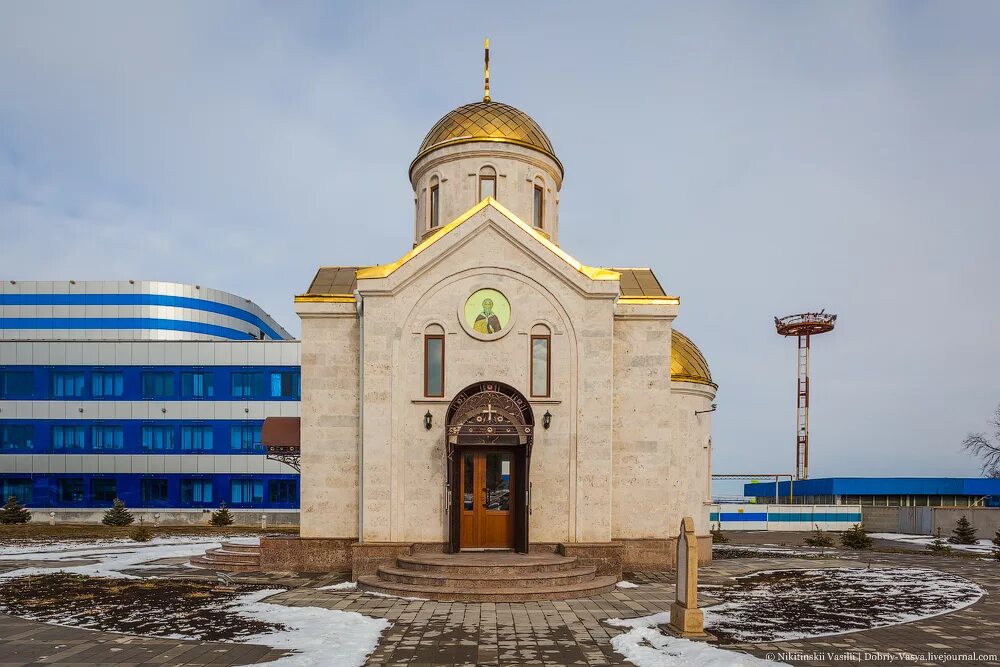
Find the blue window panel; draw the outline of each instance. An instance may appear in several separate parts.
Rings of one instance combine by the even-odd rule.
[[[52,428],[52,442],[53,450],[62,451],[83,451],[85,448],[85,427],[80,425],[54,425]]]
[[[33,499],[33,491],[32,480],[28,479],[8,478],[0,479],[0,502],[6,502],[10,497],[14,497],[19,503],[31,503]]]
[[[721,521],[726,522],[736,521],[737,522],[765,522],[767,519],[767,513],[756,513],[723,512],[722,512],[720,515]]]
[[[243,425],[230,426],[230,447],[232,451],[248,452],[263,451],[260,445],[261,427],[257,425]]]
[[[166,506],[169,502],[169,484],[167,479],[163,478],[144,478],[139,480],[140,498],[140,504],[145,507]]]
[[[212,373],[203,371],[195,372],[181,372],[181,397],[187,399],[199,399],[210,398],[214,397],[213,377]]]
[[[182,479],[180,483],[180,497],[181,503],[190,505],[197,504],[212,504],[212,481],[208,479]]]
[[[238,371],[231,374],[231,393],[234,398],[261,398],[265,396],[264,389],[264,373],[255,371]]]
[[[300,398],[300,373],[296,371],[279,371],[270,373],[270,396],[273,398]]]
[[[91,481],[91,496],[93,503],[98,505],[107,504],[111,504],[117,497],[117,478],[93,478]]]
[[[34,397],[34,377],[32,371],[2,371],[0,374],[0,398],[5,399],[27,399]]]
[[[230,483],[230,496],[231,504],[236,505],[260,505],[263,501],[263,481],[259,479],[233,479]]]
[[[141,441],[143,451],[161,451],[174,449],[174,438],[175,428],[171,425],[158,425],[143,425],[141,428]]]
[[[56,480],[56,498],[59,503],[63,505],[78,505],[83,503],[84,499],[84,478],[60,478]]]
[[[54,398],[79,398],[84,396],[84,387],[85,389],[84,374],[82,371],[53,371],[51,375],[51,393]]]
[[[140,376],[141,396],[145,399],[168,398],[174,397],[174,373],[161,371],[143,371]]]
[[[91,430],[91,446],[93,450],[122,450],[124,445],[124,434],[123,427],[119,425],[94,425]]]
[[[252,333],[218,325],[162,318],[92,317],[33,317],[11,318],[0,318],[0,329],[119,329],[154,329],[200,333],[232,340],[258,340],[256,332]]]
[[[270,480],[268,483],[268,500],[271,505],[290,505],[298,502],[298,484],[297,480],[291,479],[285,479],[281,480]]]
[[[119,371],[93,371],[91,378],[91,396],[94,398],[105,398],[122,397],[124,393],[124,374]]]
[[[206,425],[183,425],[181,428],[181,451],[211,451],[213,448],[213,427]]]
[[[18,424],[2,423],[0,426],[0,452],[6,453],[25,452],[29,452],[34,450],[34,426],[30,424]]]

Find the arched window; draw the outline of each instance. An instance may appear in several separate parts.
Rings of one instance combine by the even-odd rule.
[[[497,194],[496,171],[493,167],[485,166],[480,169],[479,176],[479,201],[489,197],[496,199]]]
[[[433,229],[440,225],[439,180],[437,176],[433,176],[430,181],[428,205],[429,217],[429,228]]]
[[[540,229],[544,229],[544,183],[539,179],[534,180],[533,197],[533,223],[535,228]]]
[[[424,397],[444,397],[445,345],[445,336],[443,328],[439,325],[433,324],[426,328],[424,336]]]
[[[530,341],[531,353],[530,379],[531,397],[549,397],[551,393],[551,337],[550,330],[544,325],[538,324],[531,329]]]

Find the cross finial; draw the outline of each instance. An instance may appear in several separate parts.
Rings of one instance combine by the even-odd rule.
[[[489,73],[489,40],[487,37],[484,42],[485,54],[485,60],[484,79],[485,83],[484,88],[484,93],[483,102],[491,102],[490,92]]]

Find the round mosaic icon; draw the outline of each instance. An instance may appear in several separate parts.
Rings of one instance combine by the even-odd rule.
[[[474,331],[483,335],[497,334],[505,330],[511,319],[511,306],[506,297],[499,291],[487,288],[478,290],[469,297],[465,305],[465,319],[469,327]]]

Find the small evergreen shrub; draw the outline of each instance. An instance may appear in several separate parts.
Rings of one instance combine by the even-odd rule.
[[[953,553],[952,547],[939,536],[931,543],[926,547],[933,553],[944,555]]]
[[[114,498],[112,507],[105,512],[102,523],[109,526],[126,526],[130,525],[134,522],[134,518],[130,511],[125,506],[123,501],[118,498]]]
[[[31,518],[31,512],[23,505],[18,502],[15,496],[11,495],[5,504],[0,510],[0,524],[25,524],[29,522]]]
[[[153,533],[149,528],[142,524],[133,528],[129,532],[129,536],[133,541],[142,542],[148,541],[153,537]]]
[[[976,529],[973,527],[964,514],[956,523],[956,527],[952,531],[952,536],[947,539],[952,544],[972,545],[977,543],[976,534]]]
[[[224,502],[222,502],[217,510],[212,513],[210,520],[211,525],[220,527],[233,525],[235,518]]]
[[[711,530],[712,540],[713,544],[724,544],[729,542],[729,537],[722,532],[721,526],[717,524],[715,528]]]
[[[851,528],[843,532],[840,539],[842,546],[857,550],[864,550],[871,549],[873,545],[872,539],[869,536],[861,524],[854,524]]]
[[[805,539],[805,543],[809,546],[829,548],[835,545],[834,539],[832,536],[815,526],[813,534]]]

